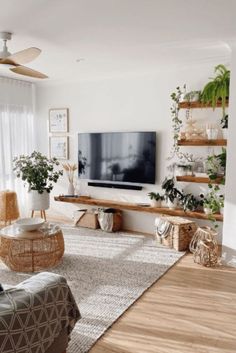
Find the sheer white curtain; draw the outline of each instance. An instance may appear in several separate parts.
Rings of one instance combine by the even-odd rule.
[[[35,149],[34,110],[34,85],[31,83],[8,78],[0,77],[0,190],[7,189],[15,190],[17,193],[22,215],[26,214],[26,190],[20,180],[16,180],[13,170],[13,166],[12,161],[14,157],[23,154],[29,154]]]

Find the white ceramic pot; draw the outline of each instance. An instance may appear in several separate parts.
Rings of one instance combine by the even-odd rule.
[[[209,140],[212,140],[217,139],[218,135],[218,129],[214,128],[208,128],[210,129],[206,129],[207,136]]]
[[[158,200],[150,200],[150,205],[153,207],[161,207],[161,200],[156,201]]]
[[[168,199],[167,203],[168,207],[168,208],[173,209],[177,208],[178,202],[178,200],[176,199],[172,202]]]
[[[163,208],[167,208],[168,206],[167,199],[166,201],[165,199],[161,201],[161,207]]]
[[[224,139],[226,139],[227,141],[228,137],[228,130],[229,129],[226,128],[222,129],[223,140]]]
[[[50,202],[50,194],[46,191],[45,191],[41,194],[36,190],[32,190],[28,193],[29,197],[29,206],[30,210],[35,210],[33,211],[42,210],[46,210],[49,208]]]
[[[204,212],[207,216],[208,215],[212,214],[212,212],[210,208],[204,207]]]

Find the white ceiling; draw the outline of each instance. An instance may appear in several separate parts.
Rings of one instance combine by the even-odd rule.
[[[11,53],[32,46],[42,48],[42,54],[29,66],[50,75],[49,82],[56,82],[65,80],[86,79],[155,71],[168,67],[212,61],[218,63],[228,59],[230,51],[225,42],[236,39],[236,28],[235,24],[236,8],[236,0],[19,0],[0,0],[0,31],[9,31],[15,33],[8,45]],[[7,75],[1,69],[0,74]],[[80,57],[84,60],[76,62]]]

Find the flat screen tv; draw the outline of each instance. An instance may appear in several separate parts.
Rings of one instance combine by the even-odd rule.
[[[78,133],[78,165],[79,177],[91,180],[100,181],[132,183],[155,183],[156,145],[156,132],[111,132],[107,133]]]

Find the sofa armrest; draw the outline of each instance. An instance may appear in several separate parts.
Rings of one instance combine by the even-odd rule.
[[[57,338],[64,329],[68,336],[80,317],[80,313],[70,289],[64,277],[48,272],[43,272],[31,277],[10,290],[5,291],[0,294],[0,351],[18,352],[27,351],[27,347],[33,347],[41,353],[45,353],[47,350]],[[3,339],[8,335],[9,339]],[[37,340],[35,334],[37,331]]]

